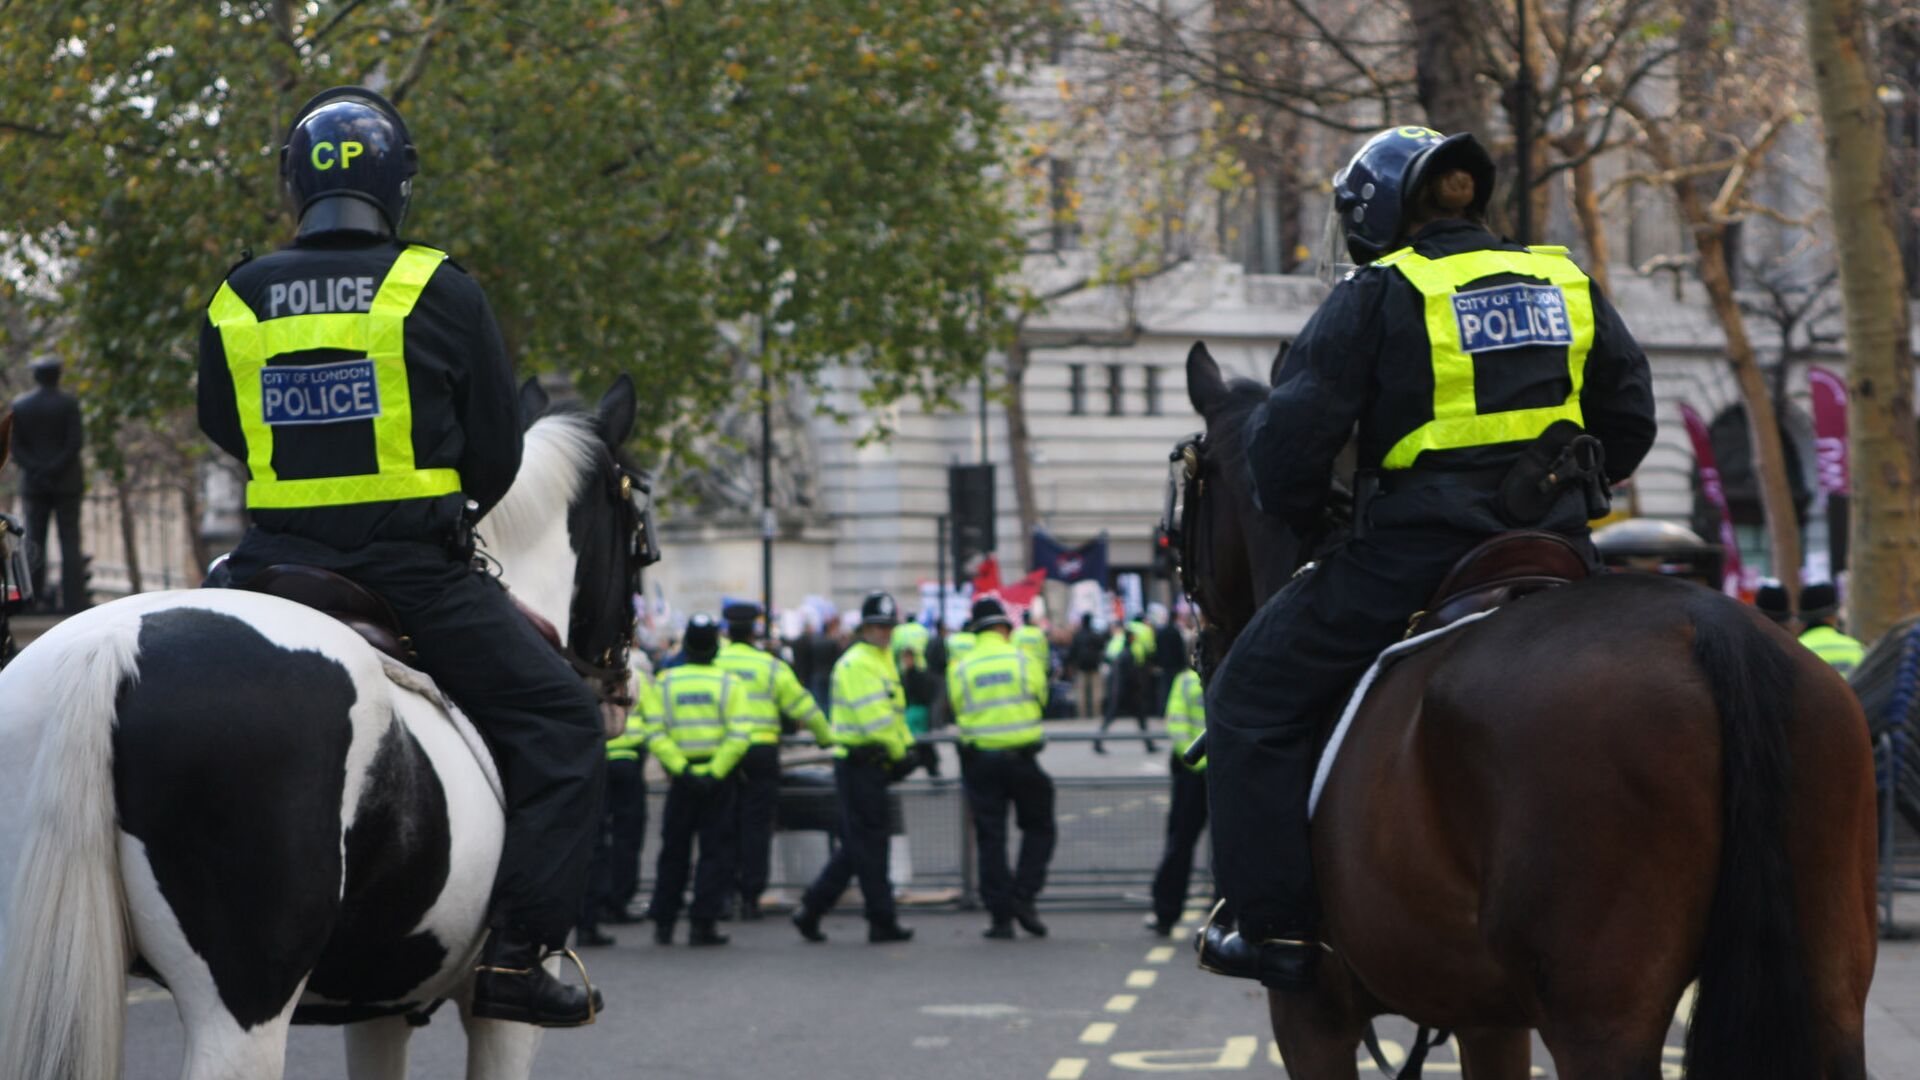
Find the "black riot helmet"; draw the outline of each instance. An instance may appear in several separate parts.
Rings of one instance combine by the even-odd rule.
[[[1387,130],[1372,137],[1334,178],[1334,216],[1344,236],[1347,251],[1356,263],[1364,265],[1394,249],[1401,241],[1410,206],[1428,179],[1455,168],[1467,171],[1475,181],[1474,199],[1465,209],[1466,216],[1477,220],[1483,216],[1491,196],[1496,171],[1491,157],[1471,133],[1446,136],[1426,127],[1404,126]]]
[[[360,86],[331,88],[308,101],[295,117],[280,152],[280,171],[284,188],[299,220],[299,235],[303,238],[332,232],[357,232],[385,236],[397,236],[411,197],[411,180],[417,171],[417,153],[397,108],[380,95]]]

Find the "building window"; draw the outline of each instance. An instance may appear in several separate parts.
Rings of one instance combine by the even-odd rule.
[[[1124,366],[1119,364],[1107,364],[1107,395],[1108,401],[1107,412],[1109,416],[1124,416]]]
[[[1144,384],[1145,414],[1149,416],[1163,415],[1161,395],[1161,368],[1147,365],[1144,369]]]
[[[1056,251],[1075,250],[1079,245],[1080,225],[1075,207],[1075,164],[1069,160],[1050,158],[1049,163],[1049,227],[1052,249]]]
[[[1069,390],[1069,415],[1086,415],[1086,364],[1068,364],[1070,377]]]

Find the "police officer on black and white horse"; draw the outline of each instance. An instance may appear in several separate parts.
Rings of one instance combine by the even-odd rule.
[[[1379,651],[1396,640],[1456,559],[1491,535],[1522,527],[1582,538],[1608,484],[1626,478],[1649,450],[1655,431],[1648,364],[1618,315],[1561,248],[1525,248],[1499,239],[1481,223],[1495,181],[1493,162],[1474,137],[1403,126],[1373,137],[1333,181],[1339,236],[1356,263],[1295,340],[1268,400],[1249,420],[1246,435],[1253,487],[1260,509],[1307,529],[1322,513],[1333,461],[1358,424],[1360,466],[1378,471],[1379,488],[1353,541],[1329,553],[1266,604],[1237,640],[1208,688],[1209,796],[1218,889],[1238,916],[1238,932],[1208,939],[1206,965],[1285,989],[1310,985],[1318,952],[1318,916],[1307,830],[1307,800],[1316,730]]]
[[[247,504],[253,523],[225,566],[235,585],[273,564],[308,564],[337,572],[383,596],[395,610],[424,668],[462,707],[494,747],[507,797],[507,828],[471,1007],[477,1016],[555,1026],[587,1023],[595,1011],[586,991],[560,983],[540,966],[545,955],[562,947],[582,901],[604,774],[603,733],[596,698],[563,658],[540,637],[494,579],[474,569],[470,523],[505,495],[521,462],[522,431],[510,361],[482,289],[441,251],[398,240],[417,166],[416,150],[395,107],[370,90],[344,86],[316,96],[299,111],[281,152],[281,177],[299,218],[291,246],[235,267],[212,299],[200,339],[199,420],[208,437],[248,466]]]

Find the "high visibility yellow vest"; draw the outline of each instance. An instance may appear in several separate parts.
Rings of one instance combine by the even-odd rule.
[[[1173,744],[1176,756],[1182,755],[1205,730],[1204,689],[1197,673],[1189,668],[1177,677],[1171,689],[1165,707],[1168,734]],[[1187,767],[1194,771],[1205,770],[1206,762],[1204,756],[1197,764]]]
[[[390,268],[367,312],[343,312],[284,316],[262,321],[225,281],[209,306],[208,316],[219,332],[234,386],[250,478],[245,494],[249,509],[299,509],[435,497],[459,492],[463,486],[456,469],[416,469],[410,393],[404,352],[405,322],[446,253],[416,244],[405,249]],[[344,394],[337,411],[349,422],[371,421],[378,468],[376,473],[282,480],[273,467],[275,426],[316,422],[304,415],[309,391],[324,402],[329,394]],[[309,367],[272,366],[275,357],[317,350],[339,350],[360,354],[361,359]],[[300,415],[278,403],[300,401]]]
[[[646,672],[636,671],[634,675],[637,685],[634,705],[627,718],[624,733],[607,741],[606,756],[609,761],[638,761],[648,741],[648,713],[659,708],[657,692],[652,679]]]
[[[1833,666],[1842,676],[1850,676],[1863,660],[1865,650],[1861,642],[1848,636],[1829,626],[1816,626],[1804,632],[1798,639],[1823,660]]]
[[[897,665],[900,657],[903,653],[912,653],[918,667],[925,668],[926,650],[931,638],[930,631],[921,623],[909,621],[898,624],[892,632],[890,646]]]
[[[948,671],[948,692],[961,742],[982,750],[1006,750],[1032,745],[1044,741],[1045,674],[1028,653],[995,633],[983,633],[965,660]]]
[[[850,748],[875,744],[885,748],[890,759],[900,761],[914,740],[904,718],[905,694],[889,651],[857,640],[834,665],[831,676],[831,734],[837,757],[847,757]]]
[[[947,666],[950,670],[953,665],[962,660],[976,645],[979,636],[973,632],[961,631],[949,635],[945,640]]]
[[[763,745],[778,744],[781,733],[781,717],[785,715],[808,727],[823,746],[831,740],[817,703],[799,683],[790,666],[781,659],[744,642],[730,641],[723,646],[713,663],[744,683],[747,717],[752,729],[751,742]]]
[[[745,686],[724,670],[709,664],[690,664],[666,670],[658,679],[657,710],[648,717],[648,747],[668,772],[677,775],[689,768],[698,775],[727,776],[749,748],[752,726],[746,715]]]
[[[1434,381],[1433,417],[1390,447],[1381,464],[1388,470],[1412,468],[1421,453],[1529,441],[1560,419],[1583,425],[1580,395],[1595,329],[1589,278],[1567,257],[1566,248],[1541,246],[1524,251],[1480,250],[1430,260],[1407,247],[1382,257],[1373,265],[1396,268],[1423,296]],[[1565,346],[1571,387],[1567,398],[1557,405],[1481,412],[1475,389],[1475,358],[1506,349],[1538,345]],[[1546,285],[1513,283],[1472,290],[1466,287],[1497,275],[1515,275],[1545,281]]]
[[[1032,625],[1023,625],[1014,629],[1011,634],[1011,640],[1014,646],[1026,652],[1030,659],[1038,665],[1044,677],[1049,668],[1050,646],[1046,633],[1042,628]]]

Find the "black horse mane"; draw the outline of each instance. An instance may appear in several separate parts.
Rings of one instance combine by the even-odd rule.
[[[1251,378],[1237,377],[1226,382],[1227,395],[1207,414],[1209,455],[1217,460],[1244,460],[1246,420],[1267,399],[1270,387]]]

